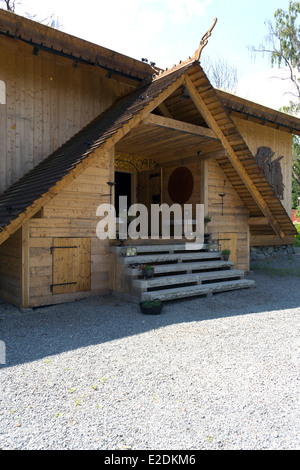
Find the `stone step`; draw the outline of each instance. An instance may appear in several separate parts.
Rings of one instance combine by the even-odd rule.
[[[159,299],[163,301],[172,300],[200,295],[204,295],[227,291],[248,288],[255,287],[254,281],[250,280],[241,279],[239,280],[232,280],[224,282],[219,282],[199,285],[179,287],[142,293],[142,300],[149,299]]]
[[[220,260],[214,261],[206,260],[208,261],[201,261],[181,263],[168,264],[156,265],[154,268],[154,275],[158,274],[173,273],[190,273],[193,271],[218,270],[229,270],[233,268],[233,262]],[[137,268],[131,268],[128,266],[125,270],[125,274],[128,276],[136,277],[140,275],[141,277],[141,271]]]
[[[182,243],[178,243],[176,244],[160,244],[138,245],[134,245],[136,249],[137,253],[164,253],[162,252],[169,253],[173,253],[179,251],[199,251],[199,249],[195,250],[196,246],[195,244],[193,248],[190,244]],[[123,249],[129,247],[129,245],[126,245],[124,247],[118,246],[111,246],[110,251],[115,253],[121,255]],[[201,247],[201,250],[206,250],[207,247],[204,243]]]
[[[154,264],[158,263],[171,262],[196,261],[200,260],[217,259],[221,259],[221,252],[204,252],[199,251],[195,252],[171,253],[156,253],[145,255],[139,255],[127,257],[117,256],[117,263],[120,264],[130,265],[131,264]]]
[[[244,276],[244,271],[231,269],[232,270],[227,270],[212,272],[208,272],[189,274],[179,275],[181,274],[167,276],[163,276],[157,277],[150,279],[137,279],[133,280],[132,284],[134,288],[145,291],[151,289],[160,288],[166,286],[194,283],[202,284],[203,282],[208,281],[215,280],[219,282],[224,279],[235,278],[242,279]]]

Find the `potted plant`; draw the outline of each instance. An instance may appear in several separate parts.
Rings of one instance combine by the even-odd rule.
[[[161,300],[159,299],[147,299],[140,302],[140,309],[143,314],[145,314],[156,315],[161,313],[163,305]]]
[[[229,256],[231,252],[229,249],[224,249],[223,248],[222,253],[223,260],[228,261],[229,257]]]
[[[208,214],[206,216],[205,214],[204,221],[205,230],[204,237],[204,243],[207,244],[208,244],[210,240],[211,234],[206,231],[207,227],[207,223],[208,224],[211,222],[212,218],[212,216]]]
[[[139,270],[142,271],[142,272],[144,279],[152,278],[154,274],[154,265],[150,265],[144,264],[140,266],[139,265]]]

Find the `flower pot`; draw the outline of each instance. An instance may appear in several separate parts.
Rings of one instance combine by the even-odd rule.
[[[163,305],[161,301],[160,300],[156,300],[155,303],[154,301],[152,306],[151,303],[152,302],[143,303],[145,302],[140,302],[140,309],[143,314],[152,315],[157,315],[161,313]]]
[[[221,255],[223,256],[223,260],[226,261],[230,260],[229,259],[229,255]]]
[[[149,268],[145,269],[142,269],[142,272],[144,279],[148,279],[153,277],[154,273],[154,268]]]
[[[209,233],[205,233],[204,236],[204,242],[205,244],[209,244],[211,236],[211,234]]]

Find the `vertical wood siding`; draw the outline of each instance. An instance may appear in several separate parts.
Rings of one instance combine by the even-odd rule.
[[[289,215],[291,216],[292,202],[292,182],[291,177],[292,155],[292,134],[275,129],[252,122],[239,119],[235,117],[233,119],[255,158],[259,147],[265,146],[271,148],[274,153],[275,151],[274,159],[281,156],[285,156],[280,162],[283,176],[284,190],[284,199],[282,203]]]
[[[33,54],[33,48],[19,41],[15,41],[1,37],[0,50],[0,80],[5,83],[6,93],[6,104],[0,104],[0,193],[24,174],[30,170],[85,126],[106,109],[119,97],[131,91],[133,86],[106,78],[105,73],[99,68],[78,63],[75,69],[72,61],[40,50],[38,56]]]

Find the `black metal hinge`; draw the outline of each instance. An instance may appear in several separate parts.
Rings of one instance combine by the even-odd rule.
[[[52,254],[54,249],[61,249],[74,248],[74,249],[79,247],[75,246],[53,246],[55,247],[51,247],[51,254]]]
[[[52,284],[50,286],[51,291],[53,294],[53,287],[61,286],[70,285],[75,285],[78,283],[76,282],[70,282],[68,283]]]

